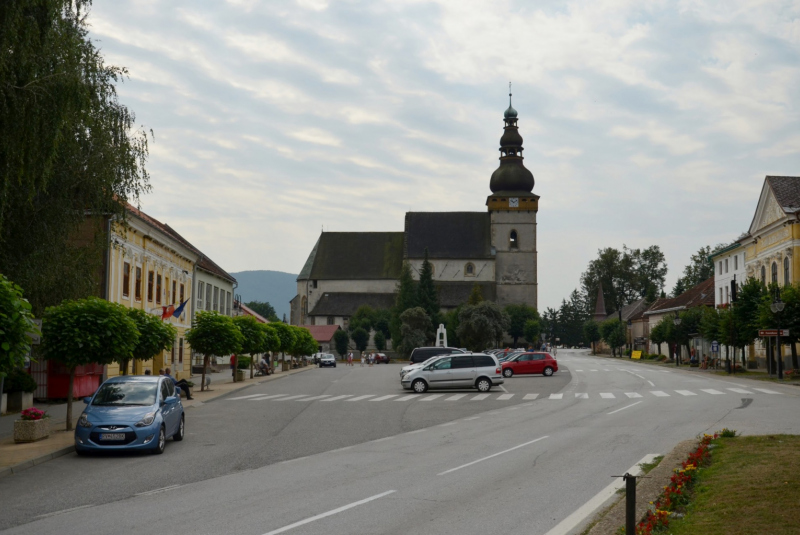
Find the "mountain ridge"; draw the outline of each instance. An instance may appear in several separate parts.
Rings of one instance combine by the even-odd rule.
[[[297,292],[296,280],[298,275],[280,271],[268,270],[246,270],[242,271],[229,273],[237,280],[238,284],[235,293],[239,295],[244,303],[252,301],[265,301],[270,303],[274,308],[278,317],[282,319],[284,314],[289,318],[290,310],[289,301],[294,298]]]

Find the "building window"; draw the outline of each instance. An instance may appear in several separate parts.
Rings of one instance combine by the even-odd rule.
[[[212,286],[208,283],[206,286],[206,305],[205,310],[209,311],[213,309],[211,309],[212,299]]]
[[[215,311],[219,311],[219,288],[215,286],[214,285],[213,296],[213,310]]]
[[[123,269],[122,295],[125,297],[129,297],[130,291],[130,275],[131,267],[128,262],[124,262]]]
[[[761,269],[761,279],[762,285],[766,285],[766,271],[765,266],[762,266]]]
[[[178,361],[179,363],[183,363],[184,346],[184,339],[180,337],[178,345]]]
[[[334,325],[335,323],[335,317],[333,316],[328,316],[327,319],[327,325]]]
[[[173,344],[170,355],[170,363],[174,365],[175,361],[175,345]]]
[[[718,274],[721,275],[722,273],[722,261],[720,260],[718,264]]]
[[[154,282],[154,273],[153,271],[149,271],[148,276],[148,281],[147,298],[148,302],[152,302],[153,300]]]
[[[176,304],[176,299],[177,295],[176,288],[177,283],[174,279],[172,282],[172,295],[171,304]]]
[[[464,268],[465,276],[469,276],[470,277],[475,276],[475,268],[474,264],[470,263],[467,263]]]
[[[789,262],[789,258],[784,258],[783,264],[783,268],[784,274],[783,273],[784,281],[784,286],[788,286],[790,283]]]
[[[160,304],[162,300],[162,275],[157,273],[156,278],[156,304]]]
[[[729,267],[728,263],[728,259],[726,257],[725,262],[725,272],[727,275]]]
[[[729,303],[729,292],[730,290],[728,286],[726,286],[725,289],[725,302],[728,303]]]
[[[518,238],[517,231],[515,230],[510,231],[509,246],[512,249],[517,249],[518,247]]]
[[[724,303],[723,296],[723,289],[721,286],[719,289],[719,304],[723,304]]]
[[[184,289],[185,287],[183,283],[181,283],[180,286],[179,290],[180,292],[179,297],[180,295],[180,303],[182,304],[184,301],[184,295],[185,291]]]
[[[231,312],[232,298],[231,292],[226,292],[226,315],[231,316]]]
[[[203,282],[198,282],[198,303],[197,305],[199,310],[203,310],[204,294],[204,289],[205,283]]]
[[[135,287],[134,291],[136,300],[141,302],[142,296],[142,268],[137,266],[136,269]]]
[[[777,263],[773,261],[771,271],[771,282],[773,283],[777,283],[778,281],[778,270]]]
[[[736,255],[732,258],[734,258],[734,270],[738,270],[738,255]]]
[[[318,281],[316,280],[312,280],[312,288],[316,289],[317,287],[318,289]]]

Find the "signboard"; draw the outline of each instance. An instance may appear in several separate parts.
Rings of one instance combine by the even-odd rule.
[[[641,359],[642,353],[642,351],[632,351],[631,358],[634,359]]]
[[[778,329],[764,329],[758,331],[759,337],[774,337],[778,336]],[[780,336],[789,336],[789,329],[780,329]]]
[[[719,351],[719,345],[718,341],[714,340],[716,341],[712,341],[711,346],[711,351],[714,353],[718,353]]]
[[[646,338],[644,337],[638,337],[634,338],[634,343],[637,344],[643,344],[646,342]]]
[[[37,325],[39,332],[37,333],[31,332],[26,333],[31,339],[31,345],[37,345],[41,343],[41,339],[42,319],[33,319],[32,321]]]

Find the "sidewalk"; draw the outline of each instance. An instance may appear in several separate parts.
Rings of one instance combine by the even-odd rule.
[[[73,438],[73,431],[65,431],[67,403],[54,404],[37,403],[36,407],[47,411],[50,416],[51,433],[48,438],[34,443],[16,444],[13,440],[13,422],[19,418],[19,414],[10,414],[0,417],[0,477],[4,477],[74,451]],[[197,406],[237,390],[275,380],[315,368],[316,366],[311,365],[304,368],[295,369],[284,372],[279,371],[269,376],[250,379],[247,371],[245,381],[233,383],[229,370],[207,375],[212,380],[208,390],[199,392],[200,375],[190,378],[198,385],[193,390],[193,400],[182,400],[185,410]],[[83,400],[73,401],[73,426],[85,407]]]

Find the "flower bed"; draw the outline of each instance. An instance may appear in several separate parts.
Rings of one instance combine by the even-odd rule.
[[[45,411],[32,407],[21,412],[21,420],[14,421],[14,430],[13,435],[15,443],[22,443],[33,442],[49,437],[49,418]]]

